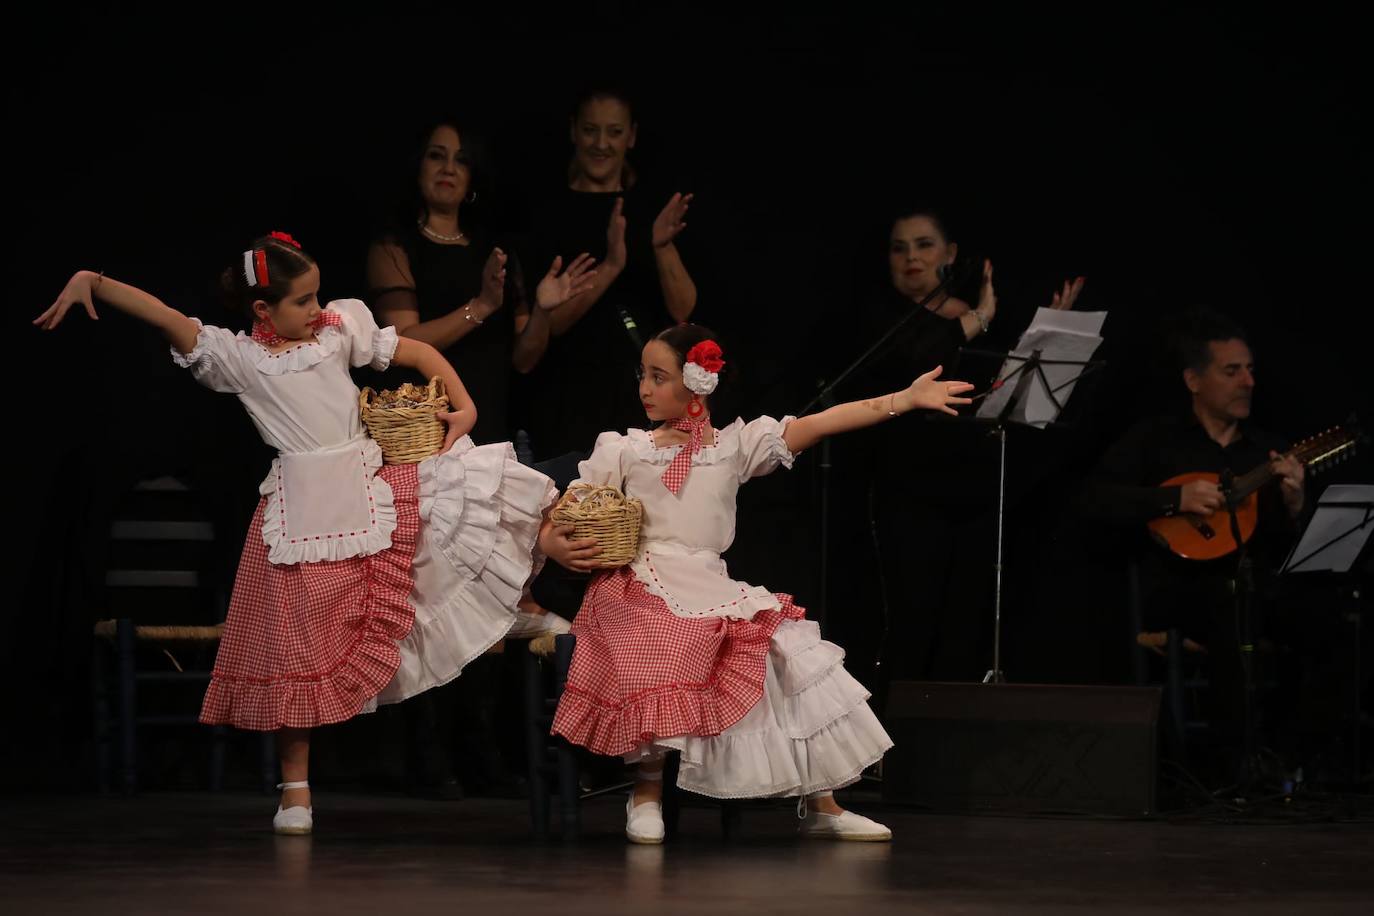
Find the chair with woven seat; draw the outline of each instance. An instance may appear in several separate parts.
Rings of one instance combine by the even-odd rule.
[[[105,575],[107,603],[116,617],[95,623],[92,672],[92,695],[98,786],[103,793],[111,790],[114,734],[118,733],[119,789],[131,795],[139,785],[139,729],[198,726],[199,702],[176,688],[208,683],[223,624],[225,597],[208,582],[204,571],[216,546],[214,525],[197,514],[193,491],[178,479],[166,477],[139,482],[133,489],[120,515],[110,526],[110,563]],[[228,728],[212,728],[208,785],[215,791],[223,786]],[[268,789],[277,782],[273,735],[265,733],[260,737],[258,769],[263,788]],[[140,711],[160,700],[169,709]]]
[[[1132,657],[1133,679],[1137,686],[1145,686],[1150,683],[1149,658],[1151,654],[1162,656],[1164,660],[1163,699],[1165,726],[1163,730],[1167,754],[1178,762],[1186,764],[1188,760],[1189,732],[1197,732],[1206,728],[1206,723],[1196,712],[1197,703],[1189,703],[1189,696],[1208,686],[1201,674],[1188,675],[1188,659],[1197,657],[1204,650],[1174,627],[1165,631],[1146,631],[1144,624],[1144,614],[1139,562],[1137,558],[1130,557],[1126,571],[1128,621],[1130,637],[1137,647]]]

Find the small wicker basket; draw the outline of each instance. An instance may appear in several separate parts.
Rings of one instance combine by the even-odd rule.
[[[442,449],[446,434],[446,426],[436,415],[450,409],[442,380],[436,376],[425,387],[407,382],[397,389],[377,393],[366,387],[360,393],[359,401],[361,418],[370,435],[381,447],[386,465],[417,463]],[[393,407],[398,401],[412,402],[417,406]]]
[[[601,551],[591,562],[598,568],[614,568],[626,565],[637,556],[643,511],[641,500],[626,497],[615,487],[586,484],[578,484],[569,488],[552,511],[551,520],[557,524],[569,524],[573,526],[572,540],[596,537]]]

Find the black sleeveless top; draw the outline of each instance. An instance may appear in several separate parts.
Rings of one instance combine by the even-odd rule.
[[[518,266],[508,259],[506,292],[503,307],[487,318],[484,323],[442,351],[457,372],[476,405],[479,419],[471,434],[477,444],[510,440],[509,411],[514,331],[512,311],[519,299]],[[421,323],[440,318],[463,306],[480,292],[482,269],[494,244],[481,234],[472,238],[469,245],[447,245],[432,241],[413,228],[406,238],[397,239],[409,258]]]

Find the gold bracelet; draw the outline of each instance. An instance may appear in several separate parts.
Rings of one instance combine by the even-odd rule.
[[[895,392],[890,395],[890,406],[888,412],[888,417],[896,417],[901,415],[895,411]]]
[[[466,304],[463,306],[464,314],[464,319],[477,325],[480,325],[484,323],[484,319],[475,318],[473,315],[471,304]]]

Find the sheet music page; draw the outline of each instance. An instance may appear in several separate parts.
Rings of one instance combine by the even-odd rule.
[[[1102,341],[1101,331],[1108,312],[1079,312],[1042,307],[1038,309],[1031,323],[1009,356],[1028,357],[1038,348],[1043,360],[1089,361]],[[1012,420],[1044,429],[1059,413],[1054,403],[1066,404],[1083,369],[1077,365],[1043,365],[1043,371],[1055,399],[1038,376],[1032,378],[1029,390],[1010,416]],[[978,417],[996,419],[1014,392],[1020,379],[1019,373],[982,402],[977,412]],[[1023,364],[1023,360],[1008,358],[999,372],[998,379],[1005,379]]]
[[[1374,528],[1374,485],[1330,485],[1321,495],[1317,509],[1298,543],[1285,563],[1282,572],[1347,571],[1357,557]],[[1338,537],[1339,541],[1317,553],[1312,553]],[[1351,503],[1364,505],[1330,505],[1333,503]]]

